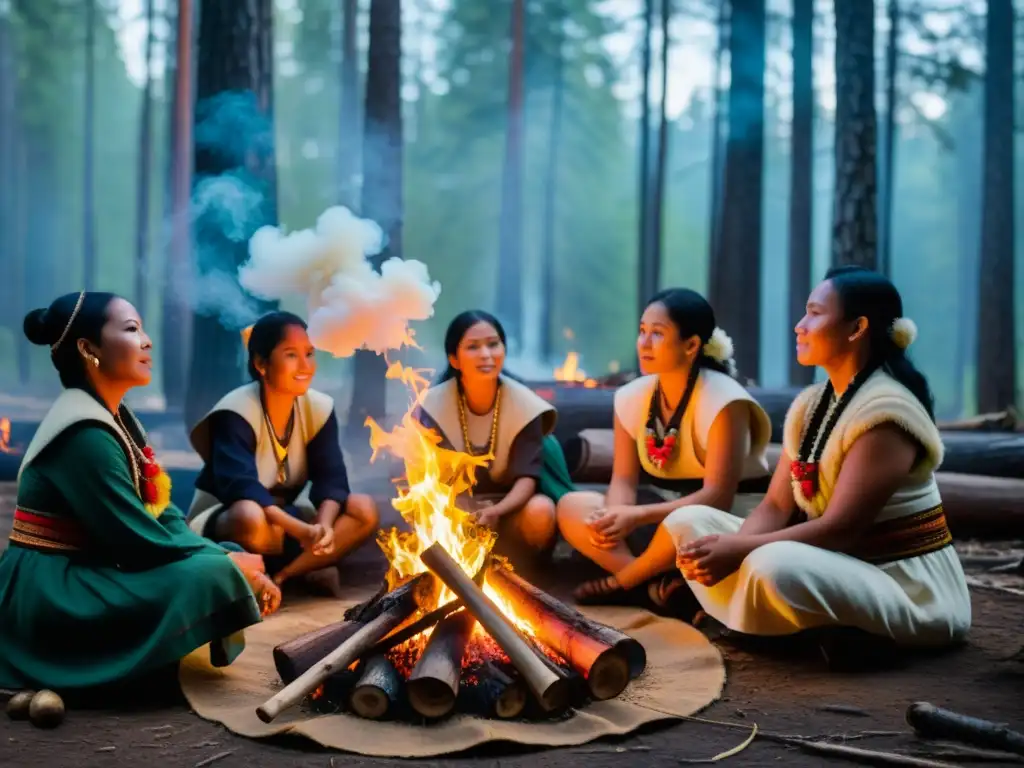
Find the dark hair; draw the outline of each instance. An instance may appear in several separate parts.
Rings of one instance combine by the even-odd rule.
[[[507,346],[506,332],[500,321],[494,315],[484,310],[475,309],[462,312],[452,319],[447,328],[444,339],[444,347],[446,359],[456,355],[460,343],[468,330],[477,323],[485,322],[493,326],[502,344]],[[451,379],[460,377],[460,372],[447,362],[444,370],[435,383],[439,384]],[[502,375],[515,380],[519,379],[507,371],[503,370]]]
[[[255,364],[256,357],[268,361],[275,347],[281,342],[288,327],[297,326],[307,331],[307,323],[294,313],[283,311],[274,311],[260,317],[252,327],[247,344],[248,361],[247,366],[250,377],[257,382],[261,378]]]
[[[61,296],[54,300],[48,308],[38,308],[31,311],[25,316],[23,323],[23,333],[32,344],[51,347],[60,342],[56,349],[51,350],[51,361],[58,373],[62,385],[66,388],[90,389],[86,375],[86,363],[78,348],[78,340],[84,339],[97,346],[101,345],[101,332],[108,319],[107,310],[110,303],[120,296],[106,292],[73,292]],[[76,313],[80,296],[83,302]]]
[[[708,356],[702,348],[710,339],[716,327],[716,321],[713,309],[706,299],[695,291],[685,288],[669,288],[658,292],[648,301],[646,307],[659,302],[665,307],[671,321],[676,327],[682,339],[687,339],[695,335],[700,339],[701,349],[696,360],[697,364],[696,368],[708,368],[727,375],[731,375],[728,365]]]
[[[825,275],[825,280],[830,281],[839,298],[845,319],[851,321],[863,316],[868,320],[868,341],[870,348],[867,369],[880,367],[909,390],[919,400],[934,422],[934,400],[927,379],[912,363],[904,350],[893,341],[891,330],[893,323],[903,316],[902,298],[894,284],[882,274],[858,265],[845,265],[831,268]]]

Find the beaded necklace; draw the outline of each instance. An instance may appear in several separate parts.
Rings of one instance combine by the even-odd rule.
[[[463,437],[465,452],[474,456],[493,455],[496,448],[502,390],[499,382],[494,405],[490,434],[486,450],[482,453],[478,453],[473,446],[470,438],[467,415],[467,407],[465,395],[461,387],[458,388],[458,407],[460,423]]]
[[[693,394],[700,368],[696,360],[690,370],[683,395],[665,427],[663,436],[658,435],[658,407],[659,401],[667,402],[659,380],[650,399],[646,424],[645,445],[647,456],[652,465],[661,470],[672,456],[677,445],[680,424]]]
[[[284,436],[279,440],[266,408],[265,401],[261,392],[261,403],[264,420],[271,438],[271,442],[277,464],[277,485],[286,485],[290,477],[290,468],[288,462],[288,448],[290,444],[296,419],[297,405],[294,401],[287,423]]]
[[[836,399],[832,381],[827,382],[815,406],[812,416],[802,440],[798,455],[791,463],[791,478],[799,485],[801,496],[810,501],[818,491],[819,483],[819,464],[821,455],[840,417],[858,390],[877,368],[876,364],[864,369],[855,375],[842,395]]]
[[[170,502],[170,480],[156,460],[154,450],[148,443],[148,439],[142,425],[130,410],[125,409],[131,418],[137,433],[145,443],[141,448],[132,437],[130,432],[124,423],[119,409],[114,415],[114,426],[126,448],[136,493],[138,494],[149,512],[155,517],[159,516]]]

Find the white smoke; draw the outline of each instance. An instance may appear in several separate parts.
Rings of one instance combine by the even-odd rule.
[[[269,300],[279,300],[296,294],[307,299],[310,338],[315,347],[339,357],[350,357],[357,349],[365,349],[381,354],[401,347],[410,340],[408,323],[431,318],[441,285],[430,280],[426,265],[419,261],[394,258],[386,260],[378,273],[368,259],[384,250],[385,234],[375,222],[355,216],[348,208],[337,206],[323,211],[314,228],[285,234],[279,227],[264,226],[255,233],[249,243],[250,259],[239,269],[239,283],[252,294]]]

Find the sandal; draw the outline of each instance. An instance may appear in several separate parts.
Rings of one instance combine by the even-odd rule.
[[[573,597],[577,604],[584,605],[636,605],[638,596],[636,588],[624,589],[618,582],[614,574],[609,576],[584,582],[573,591]]]
[[[648,582],[648,598],[653,611],[665,617],[676,618],[688,623],[692,621],[697,612],[701,610],[701,605],[685,580],[677,573],[667,573]]]

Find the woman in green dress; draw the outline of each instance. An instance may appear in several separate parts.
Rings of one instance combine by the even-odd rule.
[[[64,389],[41,423],[24,456],[18,479],[17,506],[9,544],[0,559],[0,688],[49,688],[67,692],[126,683],[172,665],[195,649],[210,643],[211,662],[218,667],[231,663],[245,646],[241,630],[260,621],[260,603],[266,613],[277,609],[281,592],[263,572],[262,559],[245,553],[230,553],[189,530],[180,511],[169,503],[170,484],[131,411],[121,402],[129,389],[150,383],[152,344],[133,305],[111,293],[70,293],[25,316],[24,333],[33,344],[47,345]]]

